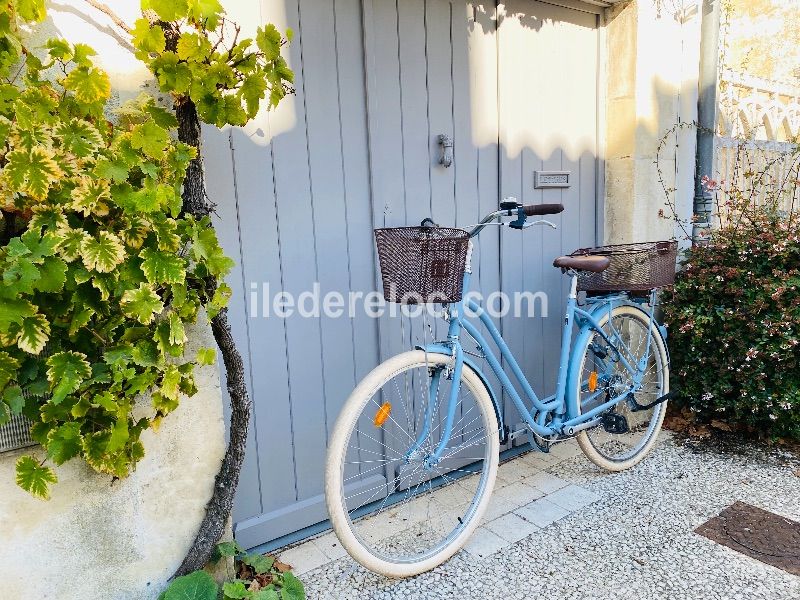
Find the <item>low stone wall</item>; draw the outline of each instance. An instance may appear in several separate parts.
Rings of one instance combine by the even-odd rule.
[[[204,514],[225,449],[224,426],[218,369],[215,365],[197,368],[198,394],[184,399],[178,409],[165,418],[158,432],[146,431],[142,437],[147,454],[129,478],[112,482],[109,476],[97,474],[77,458],[56,469],[60,481],[54,485],[50,501],[36,500],[14,484],[14,464],[19,455],[30,452],[43,457],[43,451],[35,447],[0,455],[0,596],[4,598],[71,600],[155,600],[191,545]],[[208,326],[192,331],[188,357],[200,346],[216,347]]]

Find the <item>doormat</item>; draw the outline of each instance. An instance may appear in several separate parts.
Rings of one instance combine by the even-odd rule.
[[[737,501],[718,515],[698,527],[695,532],[713,541],[751,557],[761,562],[778,568],[795,575],[800,575],[800,523],[742,502]]]

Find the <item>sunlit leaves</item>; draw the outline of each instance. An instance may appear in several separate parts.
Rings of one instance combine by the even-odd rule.
[[[68,90],[74,92],[76,98],[80,103],[89,104],[103,102],[109,98],[111,90],[110,81],[108,75],[103,71],[97,68],[81,66],[71,71],[64,81],[64,87]]]
[[[52,484],[57,483],[58,480],[54,472],[50,467],[44,466],[32,456],[21,456],[16,463],[16,481],[17,485],[31,494],[42,499],[48,499],[50,494],[49,487]]]
[[[197,359],[198,364],[203,365],[211,365],[215,363],[216,359],[216,351],[212,348],[200,348],[197,352]]]
[[[233,266],[233,262],[224,252],[220,246],[214,230],[208,226],[205,222],[201,222],[198,226],[193,237],[192,251],[196,259],[202,262],[207,268],[210,274],[217,276],[223,276],[228,273]]]
[[[47,378],[50,384],[52,392],[52,397],[50,401],[54,404],[58,404],[63,401],[66,396],[78,389],[82,381],[91,376],[91,367],[87,360],[87,356],[83,353],[71,351],[63,351],[52,355],[47,360]]]
[[[143,261],[141,267],[149,282],[158,284],[165,283],[181,283],[185,278],[184,260],[172,253],[146,248],[141,254]]]
[[[33,420],[31,435],[47,452],[47,461],[57,465],[79,456],[97,471],[124,477],[145,453],[139,435],[177,407],[181,397],[197,392],[192,370],[195,364],[212,365],[217,357],[210,347],[186,357],[187,324],[195,322],[202,307],[211,318],[225,305],[231,289],[219,280],[233,266],[220,247],[210,221],[181,214],[181,190],[187,167],[197,150],[176,140],[172,103],[191,98],[208,122],[242,124],[257,112],[264,99],[287,93],[291,74],[279,52],[285,42],[273,27],[268,34],[270,60],[254,42],[231,35],[217,45],[223,12],[217,0],[145,0],[163,21],[181,21],[181,28],[138,20],[131,39],[137,53],[152,71],[167,98],[158,100],[145,93],[112,111],[105,103],[110,96],[110,78],[94,64],[94,49],[58,39],[46,41],[43,53],[22,52],[18,23],[0,8],[0,80],[23,59],[25,68],[15,85],[0,84],[0,206],[13,216],[4,223],[5,242],[0,251],[0,421],[22,412]],[[43,463],[31,458],[20,462],[17,482],[32,493],[45,498],[56,475]],[[39,20],[45,15],[42,0],[12,0],[20,20]],[[153,397],[149,414],[132,416],[131,408],[142,393]],[[180,31],[167,51],[168,31]]]
[[[164,23],[165,30],[180,32],[168,43],[162,26],[151,24],[144,19],[137,20],[133,34],[133,43],[139,57],[146,62],[158,80],[161,90],[179,97],[186,96],[193,101],[202,120],[213,125],[242,125],[255,116],[264,100],[272,108],[289,92],[294,76],[281,54],[283,46],[291,39],[291,30],[284,35],[272,24],[257,28],[255,39],[239,39],[239,35],[228,32],[229,38],[225,38],[227,24],[223,20],[224,12],[218,0],[145,0],[144,5],[152,8]]]
[[[18,15],[25,21],[38,22],[43,20],[46,14],[45,5],[45,0],[16,0],[15,3]]]
[[[151,286],[143,283],[137,288],[133,290],[129,290],[124,293],[121,300],[121,304],[123,312],[126,316],[133,318],[146,325],[152,322],[154,315],[161,313],[165,307],[162,302]]]
[[[152,121],[149,121],[133,128],[131,139],[132,146],[137,149],[141,149],[147,156],[154,159],[161,159],[171,141],[168,131]]]

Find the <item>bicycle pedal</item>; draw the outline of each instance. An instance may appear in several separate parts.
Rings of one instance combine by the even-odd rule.
[[[624,434],[630,431],[626,416],[613,412],[603,415],[602,420],[602,425],[605,431],[612,434]]]

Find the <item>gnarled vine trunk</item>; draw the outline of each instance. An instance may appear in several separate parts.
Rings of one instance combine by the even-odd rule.
[[[215,479],[214,492],[206,508],[206,513],[192,546],[173,577],[181,576],[202,568],[209,562],[215,547],[224,532],[227,521],[230,515],[244,457],[251,410],[251,404],[246,383],[243,360],[233,338],[227,316],[227,309],[223,309],[210,323],[225,366],[227,388],[231,404],[230,439],[220,470]],[[201,153],[201,125],[194,103],[187,98],[176,106],[176,114],[179,123],[178,136],[181,141],[196,148],[199,153],[187,169],[183,193],[183,211],[198,218],[208,215],[214,208],[206,193]]]

